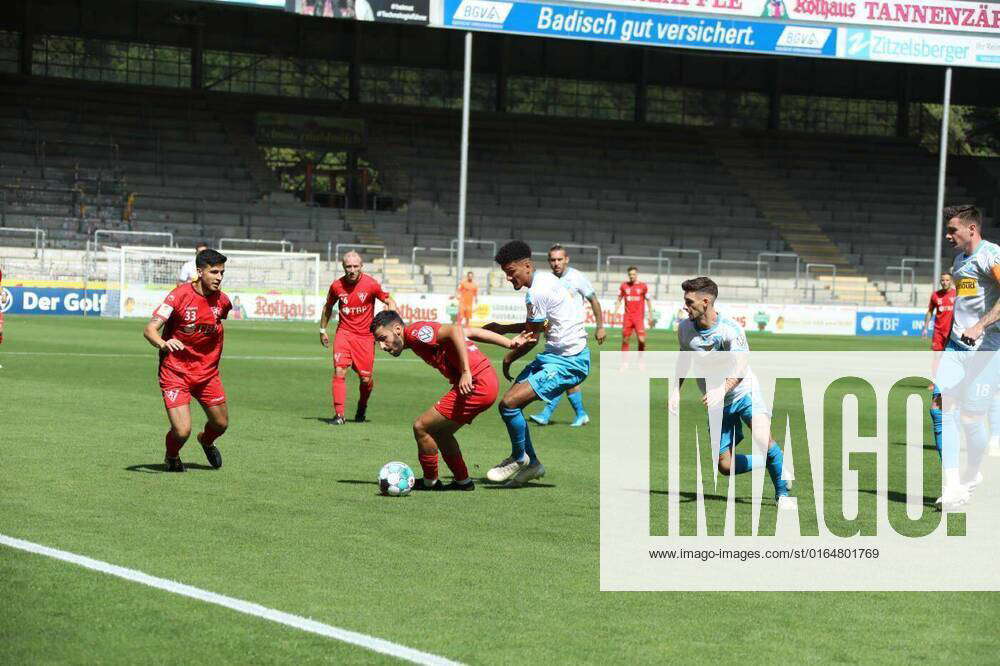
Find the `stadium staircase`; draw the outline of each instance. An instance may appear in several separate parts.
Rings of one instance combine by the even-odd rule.
[[[812,220],[809,213],[786,186],[783,178],[771,168],[767,162],[759,156],[752,138],[736,132],[709,131],[704,133],[709,137],[717,155],[738,184],[751,198],[764,217],[780,234],[791,250],[801,258],[804,271],[809,264],[816,264],[818,283],[836,300],[854,303],[861,302],[872,305],[887,305],[884,296],[866,276],[859,275],[857,267],[844,255],[836,243]],[[831,265],[837,273],[834,277]]]

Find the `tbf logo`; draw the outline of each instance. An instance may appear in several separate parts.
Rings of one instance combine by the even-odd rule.
[[[852,58],[865,59],[870,59],[870,43],[871,45],[870,31],[866,30],[852,29],[847,29],[847,56]]]

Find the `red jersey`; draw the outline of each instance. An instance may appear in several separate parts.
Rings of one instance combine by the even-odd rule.
[[[383,289],[379,282],[366,274],[362,274],[356,282],[350,283],[343,277],[332,282],[329,288],[326,303],[326,307],[331,307],[335,300],[339,305],[339,320],[337,330],[361,336],[373,337],[369,329],[374,317],[376,299],[384,301],[390,296]]]
[[[195,383],[209,379],[217,374],[222,351],[224,334],[222,322],[228,315],[232,307],[229,297],[221,291],[205,295],[199,294],[194,287],[194,283],[184,283],[169,293],[162,304],[154,312],[154,316],[166,320],[162,336],[164,340],[177,339],[186,346],[183,350],[166,353],[161,351],[161,366],[187,378],[190,382]]]
[[[412,350],[429,365],[436,368],[454,385],[460,380],[462,372],[460,360],[453,344],[449,341],[439,342],[438,335],[441,324],[436,322],[416,321],[404,328],[404,347]],[[486,367],[491,367],[489,359],[485,355],[472,341],[466,339],[466,344],[469,366],[472,375],[475,376]]]
[[[936,332],[946,335],[950,335],[953,320],[954,310],[954,304],[956,296],[956,289],[946,290],[937,290],[931,294],[929,305],[929,309],[934,309],[935,313],[934,328]]]
[[[626,318],[635,318],[642,319],[645,314],[645,302],[648,290],[647,284],[637,281],[633,284],[626,282],[621,283],[619,295],[624,301]]]

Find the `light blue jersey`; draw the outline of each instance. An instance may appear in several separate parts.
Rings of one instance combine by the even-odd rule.
[[[696,327],[691,319],[685,319],[678,325],[678,337],[681,351],[691,351],[703,356],[715,351],[735,351],[750,352],[749,346],[744,332],[741,326],[726,316],[719,314],[715,325],[710,328],[701,330]],[[745,378],[726,394],[724,403],[728,405],[739,401],[750,393],[756,379],[748,369]],[[704,380],[699,379],[699,385],[704,392]]]
[[[581,304],[595,295],[595,291],[591,283],[583,273],[572,267],[567,267],[559,279],[575,297],[577,294],[582,299]]]

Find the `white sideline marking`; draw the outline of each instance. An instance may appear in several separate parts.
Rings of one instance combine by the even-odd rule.
[[[56,352],[46,352],[2,351],[0,355],[5,356],[59,356],[82,357],[117,358],[126,357],[156,359],[155,351],[149,354],[111,353]],[[233,355],[223,354],[223,360],[250,360],[273,361],[318,361],[325,362],[329,360],[326,355],[320,356],[272,356],[250,355]],[[404,359],[389,357],[380,357],[381,361],[396,363],[397,362],[424,362],[420,359],[408,358]]]
[[[350,644],[416,664],[438,666],[460,666],[461,663],[385,640],[344,629],[242,600],[218,594],[166,579],[155,577],[139,571],[118,566],[109,563],[0,534],[0,544],[24,551],[42,555],[166,591],[228,608],[243,613]]]

